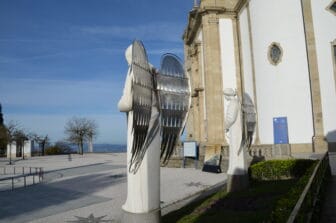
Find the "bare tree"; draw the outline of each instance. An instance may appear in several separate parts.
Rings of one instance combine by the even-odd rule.
[[[41,151],[41,155],[44,156],[45,154],[45,149],[48,144],[49,144],[50,140],[48,136],[49,135],[39,135],[34,133],[30,133],[30,137],[33,141],[37,142]]]
[[[67,141],[68,141],[77,145],[78,147],[78,152],[79,154],[83,154],[83,146],[86,141],[88,141],[92,144],[93,137],[94,138],[97,134],[97,126],[96,121],[85,118],[83,118],[74,117],[68,121],[65,126],[65,133],[67,136]]]

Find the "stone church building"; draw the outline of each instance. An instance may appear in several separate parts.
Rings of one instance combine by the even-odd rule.
[[[329,150],[336,150],[336,0],[202,0],[192,10],[189,14],[188,24],[183,37],[185,46],[185,61],[186,69],[190,76],[192,88],[192,105],[187,124],[187,140],[195,140],[200,146],[200,155],[208,148],[215,147],[225,148],[228,144],[225,135],[225,109],[228,103],[224,100],[223,89],[228,88],[236,89],[240,98],[246,94],[253,100],[257,114],[257,123],[253,141],[253,148],[259,148],[272,151],[276,145],[288,148],[291,153],[300,153],[323,152]]]

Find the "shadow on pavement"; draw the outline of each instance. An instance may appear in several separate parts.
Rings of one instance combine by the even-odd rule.
[[[112,199],[110,198],[92,195],[95,192],[107,187],[125,182],[126,182],[126,174],[93,174],[95,175],[80,176],[57,182],[46,184],[41,184],[15,190],[15,191],[0,192],[0,205],[1,209],[0,214],[0,222],[26,222],[31,220],[48,216],[97,203],[104,202]]]

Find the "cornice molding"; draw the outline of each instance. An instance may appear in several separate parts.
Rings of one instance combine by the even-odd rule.
[[[191,11],[190,11],[188,19],[188,24],[185,30],[183,35],[183,39],[186,45],[190,45],[194,40],[198,32],[202,22],[202,17],[205,15],[211,14],[220,15],[228,15],[236,19],[238,18],[238,14],[243,7],[248,3],[248,0],[237,0],[235,4],[231,3],[231,7],[234,4],[234,8],[223,7],[228,4],[223,3],[218,5],[205,5],[201,3],[201,7],[196,7]]]

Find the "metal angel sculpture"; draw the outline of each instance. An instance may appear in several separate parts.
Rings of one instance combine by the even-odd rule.
[[[166,54],[162,56],[160,70],[155,69],[148,61],[145,49],[141,41],[134,41],[125,54],[129,64],[129,69],[125,84],[124,92],[118,106],[120,111],[129,113],[132,110],[132,117],[127,117],[132,119],[132,132],[131,139],[132,143],[131,150],[131,156],[129,168],[129,172],[136,172],[140,165],[148,147],[158,134],[162,137],[161,146],[161,158],[165,164],[172,154],[181,134],[182,134],[186,121],[191,101],[189,80],[178,57],[172,54]],[[153,112],[159,112],[155,117]]]
[[[246,162],[245,151],[249,150],[252,143],[252,141],[256,123],[256,112],[252,101],[250,97],[245,93],[241,102],[237,94],[236,90],[227,87],[224,91],[225,98],[228,102],[226,112],[225,123],[227,132],[227,136],[229,143],[229,167],[227,172],[228,176],[228,182],[227,187],[228,191],[240,190],[248,185],[248,178],[247,169],[248,167]]]
[[[252,141],[257,119],[256,111],[252,100],[249,95],[245,93],[242,98],[242,103],[240,100],[235,89],[227,88],[224,92],[225,97],[228,102],[228,107],[227,105],[225,124],[226,122],[226,129],[229,134],[228,137],[229,139],[233,138],[238,137],[238,141],[236,143],[239,148],[239,153],[243,148],[248,149],[251,147]],[[230,139],[230,145],[235,142]],[[233,133],[236,136],[232,136]]]

